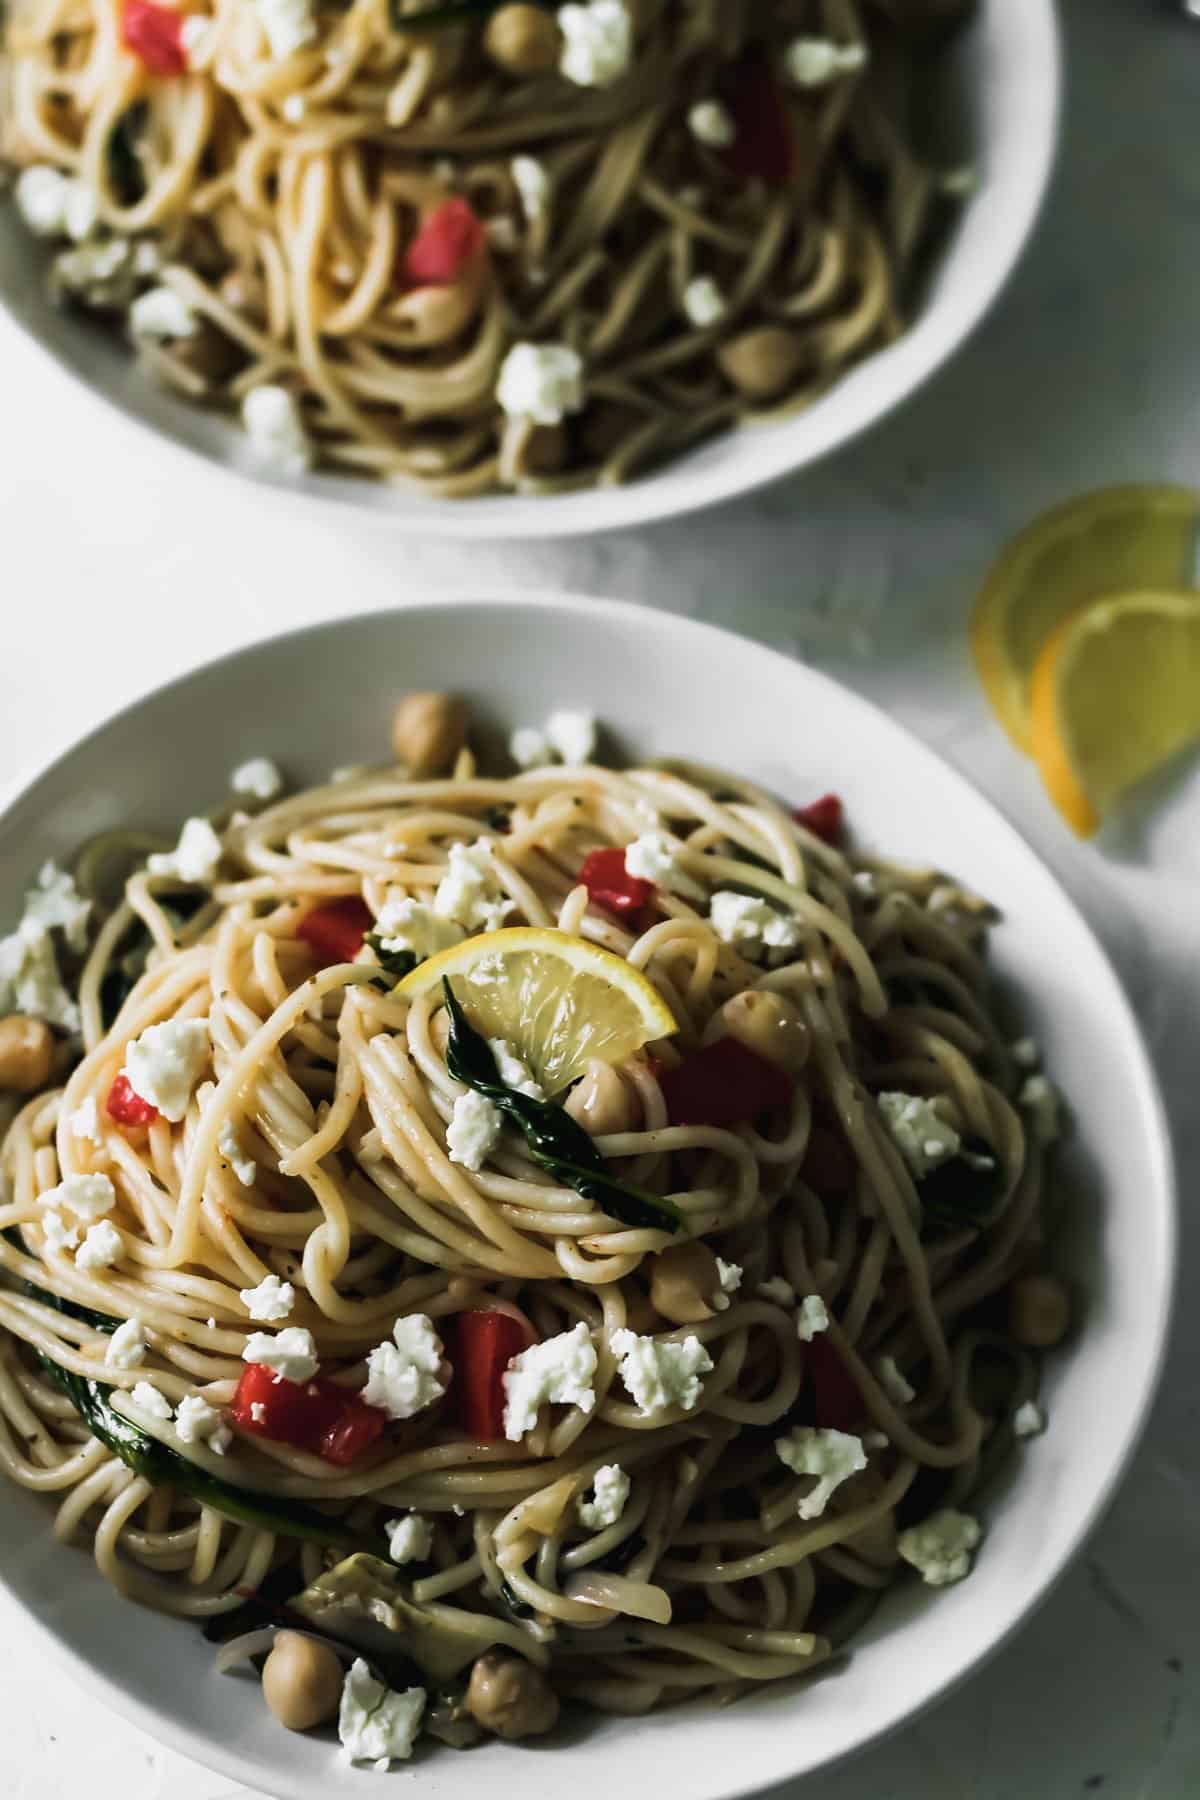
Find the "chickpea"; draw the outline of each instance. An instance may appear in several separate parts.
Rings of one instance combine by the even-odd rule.
[[[265,1701],[273,1716],[290,1731],[307,1731],[333,1718],[338,1710],[343,1683],[343,1670],[339,1658],[329,1646],[299,1632],[282,1631],[277,1636],[262,1670],[262,1686]]]
[[[484,35],[484,49],[491,61],[510,74],[524,76],[546,73],[555,67],[559,58],[560,32],[554,17],[539,5],[518,2],[501,6],[491,17]]]
[[[419,692],[406,695],[397,707],[392,724],[392,745],[398,759],[405,764],[413,777],[420,779],[449,770],[466,741],[467,711],[464,702],[446,693]]]
[[[472,1669],[466,1696],[467,1709],[479,1724],[502,1738],[514,1740],[546,1733],[554,1727],[559,1715],[558,1697],[541,1672],[519,1657],[490,1652],[476,1659]]]
[[[52,1069],[54,1053],[54,1038],[50,1027],[41,1020],[20,1013],[0,1019],[0,1088],[22,1093],[32,1093],[46,1085]]]
[[[750,990],[734,996],[721,1007],[713,1022],[713,1035],[733,1037],[760,1056],[792,1074],[797,1074],[807,1061],[811,1045],[808,1027],[793,1002],[783,995],[768,991]]]
[[[794,333],[781,327],[765,326],[747,331],[723,344],[717,352],[717,361],[724,375],[743,397],[752,401],[765,402],[779,398],[794,382],[804,361],[805,353],[802,343]]]
[[[1069,1292],[1057,1277],[1047,1274],[1025,1276],[1015,1282],[1009,1290],[1008,1322],[1011,1334],[1016,1341],[1026,1347],[1042,1349],[1050,1348],[1061,1342],[1069,1327],[1071,1310]]]
[[[717,1309],[713,1300],[722,1292],[716,1256],[708,1245],[698,1239],[666,1249],[654,1258],[651,1280],[651,1301],[660,1316],[676,1324],[697,1323],[712,1317]]]
[[[593,1137],[629,1131],[634,1128],[636,1112],[634,1097],[618,1072],[603,1061],[591,1059],[583,1077],[572,1090],[564,1109]]]

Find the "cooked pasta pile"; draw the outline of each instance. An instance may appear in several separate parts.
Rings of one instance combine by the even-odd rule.
[[[810,403],[848,368],[905,329],[922,254],[964,183],[922,150],[922,78],[944,28],[967,10],[967,0],[625,0],[515,0],[13,0],[2,30],[0,152],[16,176],[16,204],[35,233],[65,243],[52,262],[55,291],[119,324],[154,373],[191,400],[240,410],[255,449],[273,464],[297,471],[313,462],[457,497],[504,489],[538,493],[622,480],[747,417]]]
[[[1034,1354],[1065,1331],[1065,1293],[1045,1268],[1044,1161],[1055,1105],[1029,1040],[1011,1045],[993,1009],[984,957],[988,909],[939,874],[849,851],[832,796],[794,813],[740,778],[682,764],[626,769],[554,760],[554,744],[588,754],[589,722],[571,715],[513,739],[526,768],[511,777],[478,773],[454,705],[429,695],[406,704],[397,733],[410,761],[187,824],[174,851],[124,835],[85,848],[72,878],[46,868],[19,929],[0,949],[0,1078],[28,1089],[2,1143],[0,1461],[11,1479],[53,1498],[59,1538],[86,1546],[121,1595],[242,1635],[233,1655],[264,1652],[281,1622],[315,1632],[287,1654],[361,1654],[341,1691],[342,1736],[351,1755],[407,1755],[420,1713],[438,1734],[546,1729],[565,1698],[624,1713],[809,1673],[912,1565],[934,1585],[966,1575],[981,1527],[963,1506],[1014,1437],[1041,1428]],[[270,797],[279,777],[260,760],[238,782]]]

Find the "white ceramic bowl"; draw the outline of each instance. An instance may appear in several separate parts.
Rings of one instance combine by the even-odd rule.
[[[1054,158],[1061,72],[1053,0],[982,0],[977,21],[962,35],[947,91],[940,99],[950,143],[978,170],[979,184],[941,257],[919,317],[898,343],[860,365],[810,409],[787,420],[729,432],[627,487],[534,498],[501,495],[455,502],[432,501],[404,491],[327,473],[294,480],[271,477],[255,466],[239,430],[218,416],[189,407],[141,376],[121,343],[84,319],[55,311],[46,297],[43,260],[9,207],[0,206],[0,299],[40,345],[104,399],[169,440],[309,504],[324,499],[395,520],[424,534],[450,537],[543,538],[642,525],[724,501],[809,465],[886,415],[949,358],[981,319],[1011,273],[1036,216]],[[12,331],[0,337],[0,356],[22,353]]]
[[[1120,985],[1075,907],[1009,824],[956,773],[866,702],[779,654],[699,624],[599,600],[512,598],[436,604],[343,620],[271,640],[196,671],[118,715],[58,761],[0,816],[0,921],[16,915],[28,871],[102,827],[139,823],[164,828],[222,798],[230,767],[252,753],[273,755],[296,782],[322,779],[335,764],[385,760],[388,716],[400,689],[452,686],[468,695],[484,733],[543,718],[552,704],[592,706],[607,724],[611,748],[723,762],[798,802],[836,788],[860,841],[905,860],[948,868],[1003,908],[993,956],[1077,1121],[1066,1173],[1079,1193],[1062,1253],[1088,1299],[1079,1339],[1047,1365],[1048,1433],[1030,1442],[984,1509],[988,1536],[969,1580],[935,1595],[911,1582],[888,1597],[843,1670],[803,1689],[765,1689],[728,1710],[687,1710],[572,1727],[569,1743],[533,1750],[496,1743],[466,1758],[438,1748],[418,1765],[423,1789],[440,1800],[475,1800],[480,1781],[529,1800],[636,1800],[660,1791],[666,1765],[687,1800],[723,1800],[824,1766],[889,1731],[961,1679],[1013,1632],[1056,1580],[1110,1497],[1148,1413],[1167,1328],[1175,1247],[1169,1139],[1144,1047]],[[331,1745],[283,1733],[266,1714],[255,1682],[217,1676],[198,1629],[126,1606],[103,1584],[84,1550],[55,1544],[45,1503],[0,1481],[0,1571],[35,1632],[78,1679],[157,1736],[231,1777],[290,1800],[364,1794],[364,1775],[339,1763]]]

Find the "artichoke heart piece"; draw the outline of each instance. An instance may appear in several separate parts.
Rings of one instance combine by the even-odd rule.
[[[369,1657],[406,1655],[433,1681],[444,1681],[456,1675],[477,1657],[499,1643],[512,1643],[512,1627],[488,1615],[435,1604],[418,1606],[404,1593],[402,1571],[367,1553],[353,1554],[323,1574],[290,1603],[318,1630],[358,1647]]]

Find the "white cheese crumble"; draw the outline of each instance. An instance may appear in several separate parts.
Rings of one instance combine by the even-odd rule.
[[[703,901],[704,889],[678,865],[679,847],[664,830],[656,829],[642,834],[625,848],[625,869],[632,876],[650,881],[665,891],[674,892],[685,898]]]
[[[1040,1049],[1035,1039],[1031,1036],[1026,1036],[1013,1042],[1010,1047],[1010,1052],[1014,1061],[1018,1067],[1030,1070],[1036,1069],[1040,1063]]]
[[[95,196],[88,184],[78,178],[65,175],[51,165],[35,165],[22,171],[16,181],[14,195],[19,213],[27,227],[39,237],[68,237],[77,242],[85,241],[95,229],[98,221],[98,209]]]
[[[902,1406],[910,1403],[916,1398],[916,1392],[900,1370],[894,1358],[882,1354],[876,1359],[875,1372],[882,1388],[887,1396],[895,1405]]]
[[[376,920],[375,928],[385,952],[394,953],[408,951],[420,962],[460,942],[464,934],[463,927],[451,919],[440,917],[424,903],[408,897],[399,897],[385,901]]]
[[[651,1336],[640,1336],[627,1328],[613,1333],[611,1343],[614,1354],[618,1357],[621,1379],[643,1416],[675,1404],[690,1412],[698,1404],[702,1389],[700,1376],[714,1368],[713,1362],[698,1337],[690,1334],[681,1342],[661,1341]]]
[[[870,897],[876,896],[878,892],[878,883],[876,875],[870,870],[861,870],[854,873],[851,879],[853,887],[865,896]]]
[[[89,1223],[95,1222],[111,1212],[116,1202],[116,1191],[110,1178],[103,1174],[71,1174],[41,1196],[40,1204],[49,1208],[64,1207],[77,1218]]]
[[[221,1156],[229,1162],[241,1186],[250,1187],[254,1185],[257,1173],[257,1162],[252,1158],[248,1157],[242,1146],[237,1127],[232,1119],[226,1119],[221,1126],[218,1138],[218,1149]]]
[[[498,1038],[488,1039],[488,1045],[494,1056],[500,1081],[508,1088],[538,1101],[545,1097],[543,1088],[533,1077],[529,1068],[507,1040]]]
[[[285,121],[292,124],[298,124],[302,122],[307,112],[307,102],[304,94],[294,93],[285,97],[281,106],[281,114]]]
[[[830,1498],[841,1483],[868,1465],[861,1440],[855,1436],[831,1429],[799,1426],[775,1441],[776,1454],[784,1464],[796,1474],[816,1476],[815,1486],[797,1503],[800,1519],[809,1520],[822,1516]]]
[[[741,1285],[744,1273],[740,1265],[727,1262],[717,1256],[716,1263],[718,1275],[719,1289],[714,1298],[715,1310],[722,1311],[728,1309],[731,1297]]]
[[[110,1338],[105,1350],[105,1362],[107,1366],[126,1371],[139,1366],[145,1358],[147,1343],[141,1321],[136,1318],[131,1318],[120,1325]]]
[[[521,342],[512,346],[502,362],[497,379],[496,398],[503,411],[511,417],[528,418],[538,425],[559,424],[567,415],[581,410],[584,398],[583,383],[584,364],[577,352],[565,344]]]
[[[90,1095],[69,1115],[69,1127],[73,1136],[97,1145],[102,1144],[102,1139],[98,1108],[95,1097]]]
[[[255,0],[256,9],[269,43],[272,55],[277,60],[282,60],[314,40],[318,34],[315,10],[310,0]]]
[[[861,44],[841,45],[827,39],[800,36],[790,44],[784,54],[784,69],[789,80],[797,86],[804,88],[820,87],[842,75],[856,73],[865,67],[868,59],[865,47]]]
[[[251,388],[242,401],[242,422],[253,449],[267,466],[293,476],[310,468],[313,458],[313,444],[305,427],[299,406],[290,391],[278,384],[265,384]]]
[[[618,1463],[599,1467],[593,1479],[593,1499],[580,1496],[577,1502],[577,1511],[580,1522],[587,1529],[598,1532],[618,1522],[626,1506],[631,1489],[630,1479]]]
[[[210,821],[203,817],[192,817],[185,820],[176,849],[168,853],[152,853],[146,861],[150,874],[176,877],[187,883],[208,884],[215,880],[222,854],[221,842]]]
[[[49,1208],[44,1211],[40,1219],[45,1239],[46,1248],[53,1251],[62,1252],[74,1249],[80,1240],[78,1227],[70,1226],[56,1210]]]
[[[389,1689],[372,1676],[366,1662],[357,1658],[345,1677],[339,1709],[338,1730],[345,1759],[351,1762],[368,1762],[379,1772],[386,1772],[392,1760],[406,1760],[411,1757],[426,1702],[426,1690],[416,1687],[398,1692]]]
[[[167,341],[189,337],[195,334],[198,326],[197,316],[185,300],[172,287],[161,285],[147,290],[135,299],[129,309],[129,324],[134,337]]]
[[[382,1343],[370,1352],[367,1361],[368,1379],[362,1395],[365,1401],[384,1410],[391,1419],[409,1419],[439,1399],[446,1391],[448,1376],[442,1343],[426,1314],[412,1314],[396,1319],[393,1329],[393,1341]]]
[[[509,751],[513,760],[521,770],[527,770],[547,766],[553,761],[553,753],[544,732],[538,728],[525,726],[514,729],[509,738]]]
[[[389,1544],[390,1555],[393,1562],[400,1564],[412,1561],[424,1561],[429,1557],[433,1540],[433,1528],[429,1521],[414,1512],[404,1517],[386,1522],[384,1528]]]
[[[806,1296],[801,1302],[797,1314],[797,1335],[802,1342],[811,1342],[815,1336],[827,1330],[830,1322],[828,1312],[823,1299],[817,1293]]]
[[[200,1396],[190,1395],[183,1398],[176,1409],[175,1426],[178,1437],[184,1443],[207,1443],[216,1454],[224,1455],[233,1440],[232,1431],[222,1423],[221,1414]]]
[[[688,128],[692,136],[703,145],[713,148],[727,148],[734,143],[736,136],[736,126],[733,118],[727,107],[720,100],[711,99],[695,103],[689,110],[687,117]]]
[[[456,1098],[451,1119],[445,1132],[449,1159],[473,1172],[478,1172],[501,1136],[503,1120],[500,1110],[489,1100],[471,1089]]]
[[[1034,1401],[1027,1401],[1018,1407],[1013,1417],[1013,1434],[1020,1439],[1040,1434],[1046,1428],[1046,1417],[1042,1408]]]
[[[109,1267],[120,1261],[125,1252],[125,1243],[120,1233],[107,1219],[89,1228],[75,1256],[76,1267],[87,1270]]]
[[[877,1097],[877,1104],[886,1127],[904,1161],[915,1178],[920,1179],[958,1153],[961,1148],[961,1138],[940,1114],[936,1101],[901,1092],[882,1092]]]
[[[1024,1082],[1018,1096],[1019,1104],[1028,1111],[1034,1140],[1045,1147],[1059,1136],[1061,1127],[1059,1098],[1056,1090],[1044,1075],[1031,1075]]]
[[[289,1317],[295,1305],[295,1287],[290,1283],[283,1282],[275,1273],[269,1273],[256,1287],[239,1290],[239,1297],[246,1307],[251,1319],[260,1322],[279,1323]]]
[[[709,912],[712,927],[721,941],[737,948],[749,957],[759,956],[764,950],[785,951],[797,947],[801,940],[800,923],[794,916],[782,912],[761,899],[721,889],[712,895]]]
[[[587,1326],[582,1320],[571,1329],[529,1347],[512,1359],[503,1377],[505,1400],[503,1420],[506,1438],[517,1442],[536,1427],[539,1408],[546,1403],[574,1406],[589,1414],[595,1406],[593,1383],[598,1357]]]
[[[283,776],[277,765],[269,758],[259,756],[250,758],[236,767],[230,775],[230,785],[233,793],[266,802],[276,798],[282,791],[284,784]]]
[[[433,911],[439,918],[452,920],[468,932],[498,930],[512,909],[512,903],[502,891],[485,841],[475,844],[452,843],[447,850],[448,868],[435,893]]]
[[[548,210],[551,196],[551,183],[544,164],[537,159],[527,155],[516,155],[510,161],[510,172],[523,211],[528,221],[533,224],[540,222]]]
[[[80,1017],[78,1006],[62,982],[52,939],[48,930],[35,920],[24,919],[15,932],[0,940],[0,1013],[18,1012],[43,1019],[71,1033],[79,1031]]]
[[[595,753],[597,745],[597,722],[594,714],[585,710],[561,709],[551,713],[546,722],[545,733],[550,746],[563,763],[569,766],[577,766],[589,763]]]
[[[973,1517],[950,1508],[938,1511],[920,1524],[900,1533],[896,1543],[899,1555],[919,1571],[923,1581],[932,1586],[944,1586],[965,1578],[971,1567],[971,1553],[978,1545],[982,1536],[981,1526]]]
[[[557,17],[562,36],[562,46],[559,63],[560,72],[571,82],[584,87],[606,87],[619,79],[629,68],[633,47],[633,20],[623,0],[588,0],[582,4],[567,4],[559,8]]]
[[[683,311],[690,324],[699,329],[707,329],[718,323],[725,315],[727,304],[722,290],[713,277],[705,275],[695,277],[687,283],[682,296]]]
[[[132,1389],[129,1397],[136,1407],[151,1417],[165,1421],[172,1417],[172,1408],[165,1395],[151,1383],[147,1381],[140,1381]]]
[[[87,929],[92,903],[79,894],[72,875],[51,860],[44,863],[38,874],[37,885],[26,893],[22,924],[32,923],[47,930],[61,929],[69,947],[80,953],[87,946]]]
[[[169,1122],[178,1122],[185,1116],[194,1088],[210,1056],[209,1026],[204,1020],[168,1020],[145,1030],[127,1046],[123,1072],[137,1096],[155,1106]]]
[[[784,1277],[776,1276],[765,1280],[758,1285],[757,1292],[759,1296],[771,1302],[784,1307],[789,1307],[795,1303],[796,1296],[794,1287]]]
[[[301,1383],[309,1380],[318,1372],[319,1360],[313,1335],[307,1329],[289,1327],[275,1334],[255,1333],[249,1335],[241,1355],[245,1362],[269,1367],[285,1380]]]

